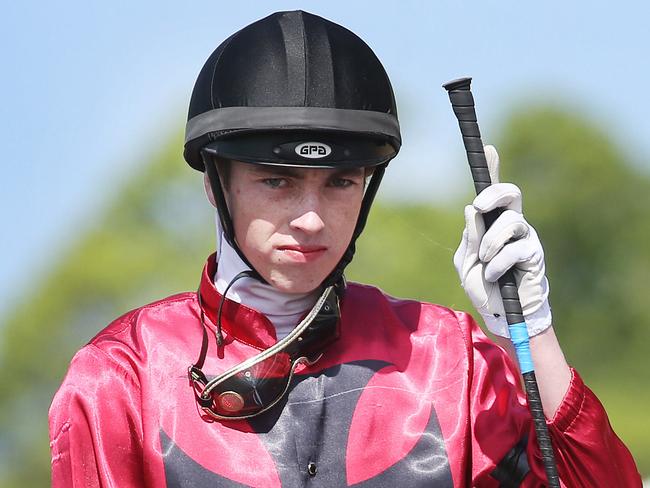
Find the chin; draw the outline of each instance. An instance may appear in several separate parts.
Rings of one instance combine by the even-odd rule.
[[[277,277],[277,275],[267,278],[267,282],[280,291],[285,293],[298,294],[310,293],[319,288],[322,282],[325,278],[325,276],[320,279],[300,278],[295,278],[282,275]]]

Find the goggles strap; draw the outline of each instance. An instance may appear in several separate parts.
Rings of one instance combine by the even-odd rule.
[[[244,270],[236,275],[230,282],[224,291],[222,295],[218,309],[217,320],[216,340],[218,346],[223,346],[223,338],[221,321],[222,315],[223,306],[225,302],[227,294],[229,290],[235,282],[242,278],[248,277],[255,279],[258,275],[254,271],[248,270]]]
[[[205,317],[204,308],[202,302],[202,298],[200,288],[197,291],[197,295],[200,312],[200,319],[202,327],[203,332],[202,343],[201,349],[199,357],[195,363],[190,369],[195,369],[200,372],[204,364],[207,354],[208,347],[209,343],[208,339],[207,328],[205,324]]]
[[[209,343],[206,324],[205,326],[204,311],[202,301],[200,287],[197,291],[197,295],[200,312],[200,319],[203,333],[201,350],[197,361],[188,368],[188,377],[196,400],[199,405],[205,408],[209,405],[202,398],[198,389],[204,389],[208,381],[202,370],[206,357]]]
[[[256,274],[254,271],[246,270],[237,274],[231,281],[226,288],[221,298],[218,309],[216,328],[217,328],[215,335],[218,347],[223,345],[223,338],[221,322],[223,307],[228,292],[232,285],[238,280],[245,277],[255,278]],[[199,357],[193,366],[191,367],[199,371],[202,369],[206,358],[209,344],[207,330],[208,329],[205,323],[205,315],[200,288],[197,291],[197,295],[200,312],[200,319],[203,331],[202,345]]]

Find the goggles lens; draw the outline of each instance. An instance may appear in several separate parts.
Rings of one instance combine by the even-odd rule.
[[[208,382],[199,394],[201,408],[212,417],[233,419],[251,417],[257,415],[270,408],[281,400],[288,388],[296,368],[300,364],[311,364],[315,362],[302,357],[292,361],[287,353],[278,353],[246,369],[238,371],[234,374],[220,381]]]

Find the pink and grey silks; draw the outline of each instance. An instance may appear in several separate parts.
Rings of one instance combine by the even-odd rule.
[[[197,293],[181,293],[130,312],[113,322],[77,353],[50,409],[53,487],[270,487],[370,487],[421,486],[454,487],[541,486],[544,475],[537,450],[534,431],[516,370],[507,355],[483,334],[470,316],[437,305],[393,298],[370,286],[350,282],[341,301],[340,335],[315,365],[298,368],[288,395],[268,412],[248,420],[208,421],[200,416],[186,371],[195,360],[203,335]],[[641,487],[640,478],[630,453],[614,433],[600,403],[574,370],[570,388],[554,418],[548,421],[562,484],[571,487]],[[225,343],[220,351],[212,340],[204,371],[211,378],[275,343],[274,328],[264,315],[226,299],[222,320]],[[200,286],[207,326],[213,331],[220,297],[212,282],[215,271],[215,257],[209,257]]]

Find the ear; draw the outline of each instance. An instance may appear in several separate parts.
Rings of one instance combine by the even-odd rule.
[[[216,203],[215,199],[210,183],[207,173],[204,173],[204,189],[207,197],[212,206],[216,208]]]

